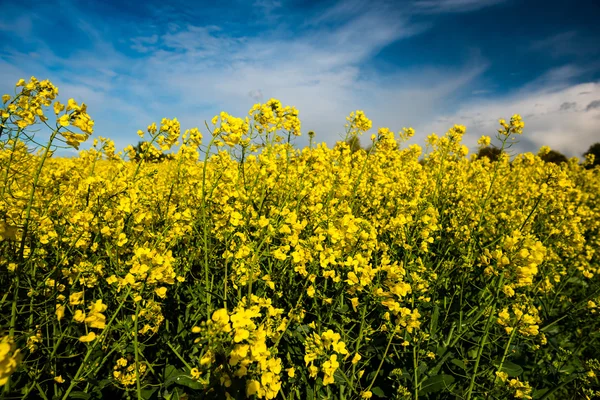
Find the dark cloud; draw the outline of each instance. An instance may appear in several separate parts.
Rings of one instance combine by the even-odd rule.
[[[600,108],[600,100],[595,100],[591,102],[586,106],[586,111],[589,111],[595,109]]]
[[[575,102],[565,102],[560,105],[560,111],[567,111],[576,107],[577,103]]]

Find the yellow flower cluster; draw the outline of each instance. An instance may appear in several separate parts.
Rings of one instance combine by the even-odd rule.
[[[232,385],[232,379],[245,379],[247,396],[255,395],[259,398],[272,399],[276,397],[281,385],[280,377],[282,370],[282,363],[280,358],[273,355],[268,342],[278,339],[287,326],[287,319],[280,317],[283,310],[274,308],[271,304],[271,300],[252,296],[249,302],[244,297],[230,314],[226,309],[219,309],[213,313],[211,319],[192,329],[192,332],[202,335],[195,341],[204,343],[206,349],[199,361],[199,368],[194,368],[193,375],[207,386],[210,381],[201,377],[211,371],[220,371],[220,384],[227,388]],[[224,351],[228,358],[227,364],[221,364],[217,361],[216,353]],[[262,318],[265,322],[256,322]]]
[[[16,369],[18,365],[22,358],[20,351],[16,347],[11,337],[3,336],[0,342],[0,386],[4,386],[7,382],[10,376]]]
[[[505,327],[506,333],[511,334],[515,328],[522,336],[536,336],[540,334],[539,329],[539,324],[542,322],[538,314],[538,310],[534,307],[527,307],[522,304],[513,304],[510,311],[508,307],[503,308],[499,313],[497,321],[500,325]],[[542,342],[545,343],[545,337],[542,332]]]
[[[345,356],[349,354],[345,344],[341,339],[341,335],[333,330],[329,329],[321,334],[314,332],[306,337],[305,344],[305,351],[304,360],[309,372],[310,378],[316,378],[319,370],[323,371],[323,385],[328,385],[334,383],[334,374],[340,365],[338,359],[338,355]],[[319,361],[320,369],[315,363],[315,361]]]
[[[107,310],[107,305],[100,299],[90,304],[88,314],[78,308],[73,315],[73,320],[78,323],[84,323],[87,327],[102,330],[106,327],[106,318],[103,312]],[[83,292],[78,292],[71,295],[69,299],[70,306],[75,306],[82,303]],[[78,339],[82,342],[90,342],[96,339],[96,332],[91,331]],[[63,315],[64,311],[62,311]]]
[[[161,304],[153,300],[143,300],[143,305],[136,316],[132,316],[138,319],[139,323],[143,323],[143,327],[139,331],[139,335],[145,335],[149,333],[155,334],[158,333],[160,327],[164,320]],[[154,290],[160,298],[164,298],[166,295],[166,288],[162,287]]]
[[[532,399],[531,392],[532,394],[532,389],[528,382],[522,382],[518,379],[511,379],[508,383],[510,388],[515,390],[514,397],[520,399]]]
[[[261,134],[267,134],[275,132],[279,130],[283,130],[295,136],[301,136],[301,123],[298,117],[298,111],[295,107],[287,106],[283,107],[280,101],[275,99],[271,99],[263,104],[256,104],[250,109],[249,114],[255,123],[257,131]]]
[[[175,118],[171,120],[163,118],[161,122],[160,131],[161,134],[157,137],[157,143],[160,147],[162,151],[170,150],[172,146],[176,144],[179,139],[181,134],[181,130],[179,121]]]
[[[351,112],[347,118],[346,116],[347,123],[347,127],[350,133],[355,135],[357,134],[361,134],[371,129],[372,125],[372,121],[367,118],[363,110],[356,110],[355,112]]]
[[[485,269],[486,274],[498,274],[499,271],[504,271],[509,274],[510,282],[504,291],[508,297],[512,297],[516,288],[530,287],[534,282],[535,277],[539,272],[539,267],[544,261],[546,254],[546,249],[542,243],[534,237],[530,235],[523,235],[521,231],[515,230],[511,235],[505,237],[501,246],[499,244],[493,252],[486,248],[480,258],[482,265],[488,265],[492,262],[496,263],[496,268],[489,266]]]
[[[573,160],[557,166],[532,153],[501,157],[496,161],[471,155],[463,143],[466,127],[454,124],[444,135],[429,134],[425,146],[403,144],[416,134],[412,128],[378,128],[367,151],[342,141],[333,147],[312,142],[304,149],[293,148],[292,139],[301,133],[297,110],[273,99],[254,106],[244,120],[221,112],[207,144],[197,127],[183,132],[177,119],[164,119],[147,127],[148,141],[120,152],[110,139],[100,137],[76,158],[61,158],[53,155],[54,141],[36,153],[20,130],[40,121],[47,107],[53,107],[58,121],[52,138],[77,145],[93,131],[85,105],[71,101],[65,106],[55,101],[57,90],[49,83],[31,79],[16,96],[3,96],[0,154],[0,285],[7,290],[0,297],[0,308],[7,332],[30,356],[15,370],[19,355],[11,341],[3,338],[0,380],[13,373],[10,395],[39,390],[58,398],[94,387],[98,376],[109,377],[115,391],[158,387],[165,393],[185,381],[188,396],[273,398],[298,393],[303,396],[366,398],[421,391],[432,369],[455,371],[450,354],[472,354],[480,359],[466,368],[473,379],[456,374],[453,388],[476,399],[495,367],[483,360],[511,359],[516,341],[523,359],[536,359],[551,366],[558,356],[542,347],[546,339],[572,343],[596,340],[589,332],[596,328],[600,276],[600,177],[597,170]],[[372,129],[372,122],[359,109],[348,116],[348,137]],[[524,130],[522,118],[515,114],[496,137],[504,149],[508,139]],[[512,381],[495,389],[530,396],[526,383]],[[526,376],[537,390],[536,373]],[[492,140],[485,135],[478,144],[488,146]],[[171,379],[176,372],[186,375],[180,382]],[[114,362],[113,353],[131,356]],[[413,383],[413,368],[422,376]],[[79,127],[79,137],[67,129]],[[383,371],[402,371],[389,377]],[[583,350],[572,357],[586,358]]]
[[[523,121],[521,115],[516,114],[511,117],[509,124],[503,119],[499,120],[500,125],[504,128],[497,131],[502,135],[510,136],[512,134],[518,134],[518,135],[522,134],[525,125]]]
[[[5,109],[0,110],[2,118],[2,125],[8,122],[15,123],[19,128],[23,129],[31,125],[35,124],[37,120],[44,122],[48,120],[44,113],[43,106],[49,107],[58,94],[58,89],[49,80],[40,81],[33,77],[31,77],[30,81],[26,83],[24,79],[21,79],[17,82],[16,87],[22,87],[21,93],[13,98],[9,95],[4,95],[2,99],[4,104],[8,103]]]
[[[121,358],[116,361],[115,367],[114,365],[113,370],[113,376],[117,382],[126,387],[131,386],[135,384],[137,379],[138,373],[140,377],[144,375],[147,369],[146,363],[139,363],[136,370],[136,365],[135,361],[130,363],[126,358]]]
[[[245,145],[249,143],[249,138],[246,137],[249,131],[249,123],[248,118],[244,119],[231,116],[225,112],[221,112],[220,115],[216,116],[212,119],[212,124],[215,125],[220,122],[220,126],[213,129],[213,135],[221,137],[228,146],[233,147],[241,143]]]
[[[84,134],[74,133],[68,130],[61,131],[61,135],[65,138],[66,144],[78,149],[80,144],[88,139],[88,138],[93,132],[94,121],[91,118],[87,113],[87,106],[84,104],[78,105],[74,99],[69,99],[68,103],[66,107],[58,102],[55,103],[54,107],[55,113],[58,115],[64,108],[65,112],[58,120],[58,124],[62,127],[68,127],[71,125],[80,129]]]

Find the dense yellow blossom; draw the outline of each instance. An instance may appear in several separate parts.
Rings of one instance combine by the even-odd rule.
[[[415,129],[376,127],[367,151],[341,141],[333,146],[315,142],[319,133],[309,132],[309,146],[298,149],[293,140],[302,133],[298,110],[275,99],[253,106],[244,119],[222,112],[214,117],[208,132],[183,128],[176,118],[159,120],[136,132],[147,141],[120,151],[112,140],[95,135],[90,147],[72,158],[55,157],[55,145],[81,146],[93,133],[94,123],[85,104],[74,99],[58,102],[58,90],[49,81],[19,80],[16,95],[2,96],[0,150],[0,281],[4,336],[0,348],[0,381],[14,397],[43,391],[60,398],[102,386],[108,394],[156,389],[167,395],[176,387],[191,398],[288,397],[353,398],[418,395],[432,377],[453,374],[453,382],[426,396],[477,398],[531,398],[534,389],[546,389],[543,373],[561,380],[561,367],[576,369],[577,383],[564,380],[557,397],[586,386],[577,395],[596,390],[595,358],[600,267],[600,176],[589,161],[552,164],[540,158],[549,151],[500,156],[496,161],[471,155],[462,138],[469,136],[464,125],[453,125],[443,134],[428,133],[423,147],[406,141],[415,140]],[[502,121],[496,137],[481,136],[479,147],[497,143],[504,149],[516,135],[526,134],[524,119],[517,115]],[[347,117],[347,140],[371,130],[375,125],[358,109]],[[39,146],[23,133],[42,127],[52,128],[48,146]],[[527,383],[510,362],[536,361],[527,365]]]

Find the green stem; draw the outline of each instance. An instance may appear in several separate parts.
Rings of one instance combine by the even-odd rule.
[[[59,128],[52,133],[48,142],[45,148],[41,159],[35,172],[34,179],[29,196],[23,230],[22,239],[20,244],[19,255],[19,259],[22,260],[29,226],[34,197],[42,170],[49,153],[53,141],[59,132]]]
[[[190,370],[193,369],[177,351],[171,344],[172,343],[167,342],[167,344],[169,347],[175,354],[184,365]]]
[[[413,371],[414,377],[413,375],[414,383],[414,394],[415,400],[417,400],[419,395],[419,391],[418,370],[418,361],[416,351],[416,345],[413,345]]]
[[[393,339],[397,331],[393,331],[391,334],[389,339],[385,350],[381,360],[379,364],[375,374],[372,379],[371,382],[366,390],[366,391],[370,391],[370,390],[374,384],[377,377],[382,367],[384,362],[387,355]]]
[[[138,400],[142,400],[141,389],[140,375],[139,366],[139,358],[138,335],[138,325],[139,315],[140,301],[137,302],[136,307],[135,317],[134,324],[134,348],[136,368],[135,367],[136,375],[136,384],[137,396]]]
[[[88,350],[85,357],[78,370],[69,387],[63,396],[62,400],[66,400],[69,396],[70,393],[74,388],[76,386],[80,376],[86,364],[88,359],[100,341],[96,340],[93,344],[88,345]],[[104,338],[101,343],[103,344],[106,339],[108,335],[108,330],[111,325],[122,307],[129,296],[131,292],[131,287],[129,287],[123,301],[120,302],[119,306],[113,315],[104,329]]]
[[[360,343],[362,339],[364,328],[365,317],[366,311],[366,305],[363,305],[362,313],[361,318],[361,325],[359,331],[359,335],[356,344],[355,349],[355,353],[359,354],[358,353],[360,348]],[[353,387],[354,378],[355,376],[356,364],[354,364],[352,368],[352,374],[350,383]]]
[[[469,387],[467,393],[466,400],[470,400],[471,398],[473,389],[475,385],[475,381],[479,367],[481,359],[489,334],[493,319],[495,318],[495,314],[497,305],[497,300],[500,288],[502,285],[503,279],[503,275],[501,275],[496,288],[496,294],[494,302],[493,300],[492,308],[484,329],[484,334],[479,344],[473,372],[471,378]]]
[[[512,341],[515,336],[517,330],[515,327],[512,331],[507,344],[504,351],[501,361],[498,367],[498,371],[502,371],[502,368],[508,354],[509,349]]]

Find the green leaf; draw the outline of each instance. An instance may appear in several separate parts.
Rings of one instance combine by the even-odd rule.
[[[379,387],[374,387],[370,389],[372,390],[371,391],[375,396],[383,398],[386,398],[386,396],[382,389]]]
[[[535,390],[533,393],[532,398],[534,399],[538,399],[545,395],[549,390],[548,388],[544,388],[544,389]]]
[[[181,389],[176,387],[172,392],[165,391],[163,395],[164,399],[167,400],[176,400],[187,399],[187,394]]]
[[[501,371],[507,373],[509,377],[515,377],[520,376],[523,372],[523,368],[520,366],[512,362],[505,360],[502,366]],[[498,368],[500,365],[500,359],[497,359],[494,363],[494,365]]]
[[[306,392],[307,400],[314,400],[315,396],[314,392],[311,386],[307,386],[306,388]]]
[[[470,359],[476,359],[478,351],[478,349],[476,348],[471,348],[467,353]]]
[[[440,309],[438,305],[435,305],[434,308],[431,323],[431,332],[430,330],[431,335],[434,335],[436,333],[437,329],[437,325],[440,312]]]
[[[172,365],[168,365],[165,369],[164,376],[164,380],[167,381],[172,378],[176,377],[177,375],[181,374],[180,371],[178,371],[176,367]]]
[[[437,346],[436,351],[435,353],[437,357],[442,357],[448,351],[448,347],[442,346]]]
[[[79,391],[75,392],[71,392],[69,396],[72,398],[81,399],[86,399],[86,400],[91,398],[91,395],[87,393]]]
[[[201,383],[194,379],[186,372],[178,369],[172,365],[168,365],[165,369],[165,379],[164,386],[167,387],[174,383],[183,386],[193,389],[201,389],[204,387]]]
[[[463,361],[458,359],[452,359],[450,362],[453,364],[466,371],[467,369],[467,368]]]
[[[572,364],[570,364],[564,367],[559,370],[559,373],[564,374],[570,374],[576,371],[576,366]]]
[[[154,395],[158,388],[150,388],[148,389],[142,389],[141,392],[141,398],[147,400],[148,400],[154,397]]]
[[[448,375],[438,375],[429,378],[422,383],[419,392],[421,394],[435,393],[444,389],[451,385],[455,380],[454,376]]]
[[[98,387],[99,389],[103,389],[104,388],[113,382],[109,379],[104,379],[100,381],[99,380]]]
[[[187,375],[181,375],[175,378],[175,383],[187,387],[191,389],[198,390],[203,388],[203,386],[201,383]]]
[[[428,365],[424,362],[420,362],[419,365],[418,369],[418,373],[421,375],[425,373],[427,371],[428,367]]]

